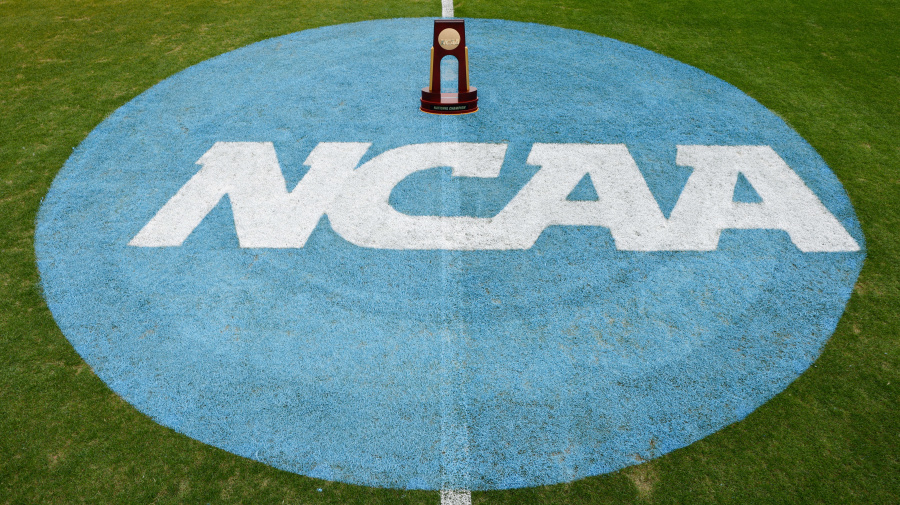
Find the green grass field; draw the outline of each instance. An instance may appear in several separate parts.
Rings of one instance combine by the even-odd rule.
[[[734,85],[782,117],[820,153],[845,186],[867,237],[868,258],[847,310],[819,360],[790,387],[742,421],[692,445],[640,465],[567,484],[518,490],[473,493],[473,503],[900,503],[900,387],[900,231],[900,1],[693,1],[464,0],[456,2],[457,17],[510,19],[578,29],[641,46],[699,68]],[[42,299],[33,243],[35,218],[43,196],[74,147],[111,112],[161,80],[195,63],[259,40],[319,26],[379,18],[440,16],[439,0],[315,0],[292,2],[285,0],[166,0],[154,3],[129,0],[0,0],[0,365],[0,503],[439,503],[438,492],[373,489],[318,480],[283,472],[200,443],[153,422],[121,399],[93,374],[63,336]]]

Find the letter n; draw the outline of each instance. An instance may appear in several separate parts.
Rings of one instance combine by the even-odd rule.
[[[225,195],[229,196],[240,246],[246,248],[291,248],[302,247],[330,203],[339,192],[370,145],[361,143],[320,143],[304,161],[311,169],[289,194],[272,142],[218,142],[197,161],[202,167],[159,211],[130,242],[129,246],[146,247],[180,246],[184,241]]]

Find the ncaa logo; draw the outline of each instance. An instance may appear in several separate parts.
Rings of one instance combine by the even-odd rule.
[[[457,116],[432,116],[418,111],[418,93],[426,79],[429,20],[405,18],[326,27],[261,42],[191,67],[143,93],[99,125],[73,154],[54,182],[37,218],[36,249],[46,299],[60,328],[83,358],[114,391],[161,424],[225,450],[303,475],[373,486],[424,489],[500,489],[558,483],[612,471],[683,447],[742,418],[782,390],[815,360],[840,318],[865,257],[863,237],[850,202],[835,176],[810,146],[773,113],[730,85],[687,65],[614,40],[559,28],[494,20],[470,20],[471,80],[479,89],[479,113]],[[530,40],[542,40],[548,51],[535,53]]]

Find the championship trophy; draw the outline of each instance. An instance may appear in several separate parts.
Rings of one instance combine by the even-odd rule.
[[[433,46],[431,50],[430,81],[428,88],[423,88],[420,109],[425,112],[435,114],[465,114],[477,111],[477,88],[469,86],[468,55],[465,39],[464,20],[458,19],[442,19],[434,21],[434,33]],[[441,87],[440,62],[447,55],[455,56],[458,66],[458,92],[441,93]]]

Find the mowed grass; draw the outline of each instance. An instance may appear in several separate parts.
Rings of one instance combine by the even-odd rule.
[[[900,2],[776,1],[594,2],[590,1],[464,0],[456,2],[457,16],[513,19],[583,30],[639,45],[702,69],[737,86],[785,119],[822,155],[846,187],[866,234],[868,259],[846,312],[819,360],[789,388],[743,420],[691,446],[617,473],[554,486],[473,494],[473,503],[900,503],[900,425],[898,421],[900,257]],[[73,350],[55,324],[41,296],[33,246],[34,221],[43,195],[74,147],[108,114],[160,80],[202,60],[259,40],[317,26],[378,18],[439,16],[439,1],[190,1],[140,2],[128,0],[60,2],[0,0],[0,351],[0,503],[438,503],[437,492],[374,489],[316,480],[280,471],[209,447],[154,423],[108,389]],[[536,40],[535,51],[554,51]]]

